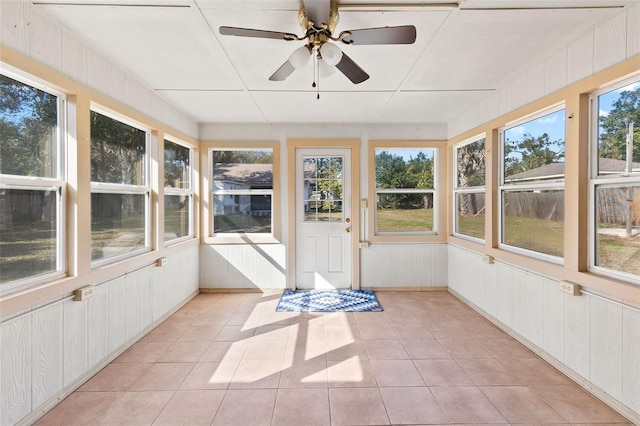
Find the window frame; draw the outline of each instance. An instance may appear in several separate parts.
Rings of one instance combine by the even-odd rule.
[[[452,216],[452,235],[456,237],[483,244],[486,239],[486,215],[485,218],[485,234],[484,238],[480,238],[457,232],[459,222],[458,207],[458,194],[482,194],[486,196],[486,156],[487,152],[486,141],[486,133],[483,133],[464,140],[456,144],[452,147],[453,181]],[[476,186],[461,188],[458,185],[458,157],[457,153],[459,148],[478,142],[485,140],[484,151],[485,149],[485,184],[482,186]]]
[[[177,139],[167,135],[164,135],[164,143],[170,142],[189,150],[189,169],[188,174],[189,184],[189,188],[168,188],[163,188],[163,207],[164,205],[164,197],[168,195],[171,196],[183,196],[188,197],[190,206],[189,215],[189,229],[187,235],[166,241],[164,242],[165,246],[170,246],[195,238],[194,220],[195,216],[194,189],[194,180],[195,176],[194,171],[195,159],[195,151],[193,147]],[[163,232],[166,232],[166,210],[165,212],[165,217],[162,226]],[[165,174],[163,173],[161,184],[164,187],[164,182]],[[162,151],[163,163],[164,161],[164,148]]]
[[[203,177],[202,193],[206,195],[207,203],[203,203],[203,225],[202,238],[205,244],[271,244],[280,243],[280,212],[281,208],[280,199],[280,143],[258,141],[254,142],[232,141],[230,142],[202,142],[201,147],[201,168],[207,172]],[[231,194],[226,191],[217,191],[215,195],[271,195],[271,233],[214,233],[214,190],[213,169],[213,151],[271,151],[273,160],[272,189],[237,190],[247,193],[240,194],[239,192]]]
[[[55,96],[57,100],[56,105],[57,122],[55,140],[56,164],[55,177],[31,176],[0,174],[0,189],[15,190],[42,191],[54,190],[56,194],[56,249],[55,270],[15,280],[0,284],[0,296],[59,279],[68,276],[67,263],[67,228],[67,182],[68,178],[67,167],[67,130],[68,104],[66,94],[60,91],[52,89],[51,86],[39,81],[36,77],[21,71],[15,71],[5,64],[0,67],[0,74],[26,85]]]
[[[93,227],[91,230],[91,257],[91,268],[94,269],[107,265],[138,256],[145,253],[152,251],[151,243],[152,223],[151,211],[152,201],[151,172],[150,168],[151,162],[151,157],[152,133],[150,128],[129,118],[102,106],[92,103],[90,107],[90,112],[94,112],[121,123],[145,132],[145,151],[143,163],[144,171],[143,175],[144,181],[144,185],[123,184],[91,181],[91,185],[90,194],[110,194],[133,195],[145,195],[145,244],[143,248],[130,251],[110,257],[93,260]]]
[[[564,102],[560,102],[538,111],[507,123],[498,129],[499,152],[498,167],[498,186],[497,190],[498,196],[498,248],[506,251],[536,259],[560,265],[564,265],[565,260],[564,249],[564,242],[562,247],[563,257],[556,256],[520,247],[511,245],[505,243],[505,229],[504,222],[505,218],[504,207],[504,197],[506,193],[511,192],[534,191],[561,191],[566,194],[565,181],[565,174],[561,178],[557,177],[525,183],[518,182],[514,183],[505,183],[505,132],[519,125],[531,122],[545,116],[564,110],[566,111],[566,106]],[[564,134],[565,152],[566,156],[566,121]],[[566,197],[564,201],[566,204]]]
[[[446,163],[448,152],[446,141],[432,140],[381,140],[379,141],[370,141],[368,148],[368,168],[369,176],[368,183],[369,187],[368,192],[370,201],[365,200],[366,207],[362,204],[363,214],[365,219],[363,225],[365,231],[362,236],[362,240],[374,243],[393,243],[446,242],[446,233],[440,232],[447,227],[442,221],[447,216],[443,210],[446,206],[442,189],[442,182],[446,182],[446,167],[442,167]],[[433,159],[434,168],[433,173],[434,181],[433,188],[427,189],[387,189],[379,192],[376,187],[375,164],[375,152],[380,149],[395,150],[401,149],[416,150],[432,150],[434,154]],[[377,233],[377,193],[393,193],[433,193],[433,227],[431,231],[415,232],[391,232]]]
[[[599,174],[599,105],[598,98],[602,95],[634,83],[640,84],[640,74],[635,74],[616,82],[605,85],[600,89],[589,94],[589,189],[588,193],[589,211],[588,221],[589,225],[588,246],[588,271],[599,275],[632,283],[640,286],[640,275],[634,274],[597,265],[597,225],[596,214],[597,210],[596,195],[598,188],[629,186],[640,186],[640,171],[633,171],[629,174],[625,171]],[[634,123],[634,127],[640,127],[640,123]]]

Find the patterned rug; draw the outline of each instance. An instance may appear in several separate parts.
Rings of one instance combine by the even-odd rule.
[[[302,291],[284,290],[282,295],[276,308],[276,312],[300,312],[304,311],[317,312],[362,312],[369,311],[378,312],[383,310],[379,303],[373,290],[337,290],[315,291]]]

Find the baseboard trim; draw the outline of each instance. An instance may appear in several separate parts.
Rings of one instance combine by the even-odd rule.
[[[471,308],[520,343],[535,353],[555,368],[575,382],[579,386],[598,399],[615,411],[629,420],[633,424],[640,425],[640,415],[610,396],[610,395],[580,375],[548,353],[509,327],[492,316],[456,291],[449,288],[447,291]]]
[[[249,288],[200,288],[199,291],[202,294],[221,294],[228,293],[274,293],[281,292],[285,289],[271,289]]]
[[[364,287],[364,286],[360,289],[367,290],[371,290],[383,292],[439,292],[443,292],[447,291],[448,287],[447,286],[427,287]]]

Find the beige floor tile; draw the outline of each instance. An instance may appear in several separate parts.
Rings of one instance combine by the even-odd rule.
[[[230,325],[228,323],[233,314],[233,311],[218,311],[214,309],[197,316],[192,323],[193,326],[219,326]]]
[[[545,424],[563,423],[567,421],[555,411],[541,398],[525,386],[487,386],[481,388],[482,391],[509,422],[521,424],[524,423]]]
[[[461,337],[439,337],[438,340],[445,348],[454,359],[481,358],[494,358],[481,344],[481,339]]]
[[[500,424],[508,422],[500,413],[487,397],[476,387],[434,387],[430,389],[451,423],[467,423],[471,424],[480,423],[489,423]]]
[[[234,342],[211,342],[199,360],[199,362],[214,362],[226,360],[228,361],[235,360],[239,361],[241,360],[248,345],[248,341]]]
[[[522,383],[518,376],[495,359],[459,359],[458,363],[472,380],[479,386],[504,385],[520,385]]]
[[[110,407],[120,396],[120,392],[75,392],[70,395],[37,422],[35,424],[39,426],[78,425],[95,425],[102,416],[107,412]]]
[[[425,386],[425,383],[411,360],[370,360],[372,368],[377,383],[379,387],[400,386]]]
[[[424,339],[435,338],[431,333],[425,326],[420,323],[416,323],[398,324],[397,323],[392,325],[393,328],[397,336],[401,339]]]
[[[363,341],[355,341],[348,343],[343,343],[337,344],[328,340],[326,350],[326,359],[332,361],[342,361],[353,357],[357,357],[360,359],[368,359],[368,355]]]
[[[230,389],[248,389],[271,388],[278,388],[283,364],[283,360],[242,360],[239,364],[229,386]]]
[[[304,388],[327,387],[327,361],[322,358],[307,360],[295,360],[293,364],[287,368],[284,368],[281,375],[279,388]]]
[[[539,358],[510,358],[500,360],[500,363],[519,378],[522,384],[529,385],[572,385],[573,383],[567,377],[544,361]]]
[[[474,383],[459,365],[456,361],[450,360],[414,360],[414,364],[427,385],[431,387],[438,386],[473,386]]]
[[[502,338],[488,338],[480,340],[481,345],[494,357],[500,360],[518,358],[538,358],[538,356],[534,353],[512,338],[511,338],[506,335]]]
[[[243,359],[248,360],[277,360],[284,361],[284,357],[287,344],[287,340],[251,340],[248,344],[243,356]]]
[[[249,389],[247,390],[229,390],[225,395],[212,424],[224,426],[251,426],[270,425],[276,400],[277,389]]]
[[[197,363],[183,382],[179,389],[195,390],[216,389],[227,389],[236,371],[238,364],[237,362],[221,361],[223,362],[205,363]]]
[[[189,327],[189,325],[172,325],[165,323],[172,318],[170,318],[164,322],[157,327],[144,337],[141,340],[141,342],[168,342],[172,343],[176,341]]]
[[[389,388],[381,387],[380,392],[388,414],[391,424],[444,424],[448,423],[448,419],[427,387],[393,387]]]
[[[169,390],[177,390],[194,367],[194,364],[188,363],[155,363],[142,375],[137,380],[131,384],[127,390],[131,391],[148,390],[152,391]]]
[[[330,416],[328,389],[279,389],[278,392],[273,417],[272,425],[283,426],[294,425],[317,426],[330,425],[331,421]]]
[[[124,391],[154,365],[150,363],[112,363],[99,372],[83,385],[79,389],[79,391]]]
[[[384,314],[384,312],[354,312],[354,318],[356,319],[357,323],[361,325],[366,324],[388,324],[388,318]]]
[[[365,323],[363,324],[359,324],[360,333],[363,340],[386,340],[399,339],[395,332],[391,325],[387,323]]]
[[[223,326],[219,325],[191,325],[180,337],[177,341],[180,342],[212,342]]]
[[[201,357],[209,345],[209,342],[176,342],[169,347],[157,360],[157,362],[183,362],[190,363],[197,362]]]
[[[254,328],[247,327],[240,325],[225,325],[220,331],[214,339],[214,341],[241,341],[250,338],[253,334],[255,330]]]
[[[434,338],[430,338],[426,339],[403,339],[402,342],[411,359],[451,359],[451,357],[444,347]]]
[[[171,343],[165,342],[144,342],[140,341],[135,344],[118,357],[114,362],[127,362],[150,363],[155,362],[171,345]]]
[[[289,362],[294,359],[313,359],[322,357],[326,359],[325,355],[327,351],[326,343],[325,339],[315,339],[302,335],[295,338],[290,338],[287,342],[287,346],[285,352],[285,359]]]
[[[251,339],[252,341],[261,340],[265,340],[272,341],[277,340],[286,342],[289,338],[291,331],[294,327],[291,325],[262,325],[255,327],[254,334]]]
[[[362,340],[360,331],[358,325],[346,324],[324,324],[325,335],[328,340],[335,341],[340,343],[345,342],[351,342],[355,341]]]
[[[189,426],[210,425],[225,394],[225,390],[189,390],[187,391],[177,391],[165,407],[153,424],[155,426]]]
[[[138,426],[151,425],[161,411],[173,395],[172,391],[145,391],[141,392],[124,392],[118,398],[110,407],[97,424],[110,425],[134,425]]]
[[[625,422],[626,420],[603,403],[576,386],[534,386],[530,388],[543,399],[557,412],[567,420],[572,423],[582,423]]]
[[[339,361],[327,361],[327,378],[329,387],[376,387],[377,385],[370,361],[366,359],[362,359],[354,356],[354,357]]]
[[[399,340],[366,340],[364,342],[369,359],[410,359],[409,355],[402,344]]]
[[[166,320],[162,325],[167,326],[191,326],[193,323],[201,314],[198,313],[182,312],[179,311]]]
[[[332,425],[383,425],[390,424],[381,396],[377,388],[329,388],[329,397],[331,412],[331,421]]]

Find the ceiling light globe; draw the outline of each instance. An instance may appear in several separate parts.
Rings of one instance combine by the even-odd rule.
[[[335,66],[330,65],[323,59],[319,61],[319,69],[320,77],[324,78],[325,77],[329,77],[334,74],[336,70]]]
[[[296,70],[303,68],[309,60],[311,54],[309,48],[305,45],[293,51],[289,58],[289,61],[293,66]]]
[[[338,47],[331,43],[326,42],[320,48],[320,53],[324,61],[329,65],[334,66],[338,64],[342,58],[342,51]]]

